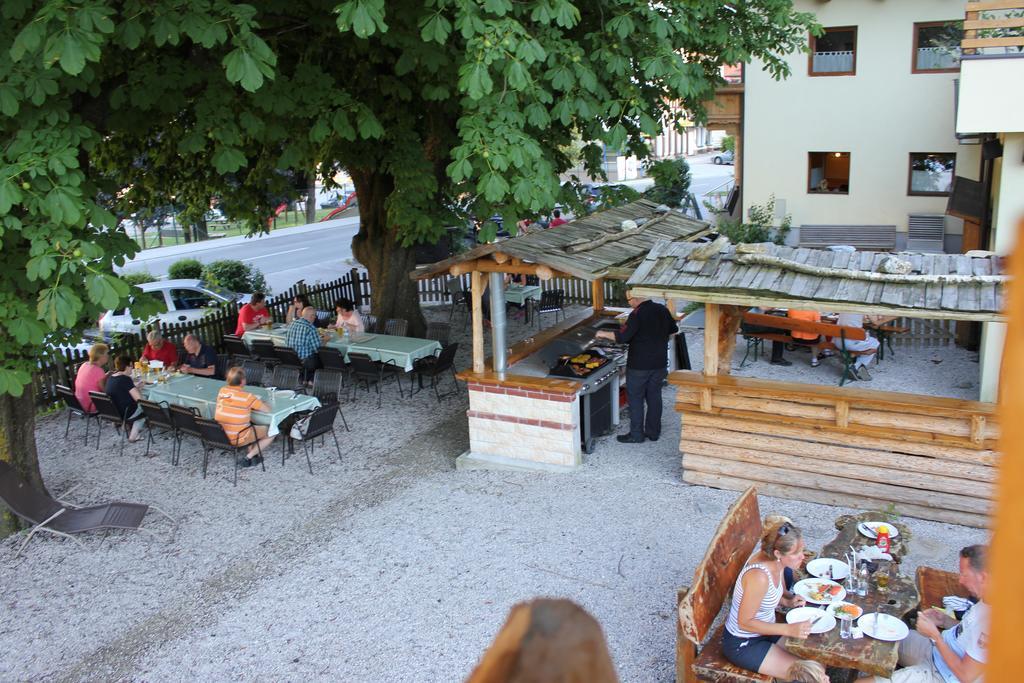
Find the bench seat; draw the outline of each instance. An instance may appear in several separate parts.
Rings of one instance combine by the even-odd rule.
[[[698,655],[693,665],[694,670],[700,680],[713,681],[717,683],[770,683],[775,680],[770,676],[749,671],[735,666],[724,657],[722,639],[725,626],[723,622],[712,634]]]

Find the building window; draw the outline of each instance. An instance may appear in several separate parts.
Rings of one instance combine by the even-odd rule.
[[[840,27],[836,28],[826,28],[820,37],[810,36],[809,75],[820,76],[854,75],[856,70],[856,27]]]
[[[908,195],[945,196],[949,195],[955,171],[955,153],[911,153],[909,165]]]
[[[850,152],[809,152],[808,157],[808,192],[818,194],[849,194]]]
[[[962,30],[957,22],[950,21],[946,22],[926,22],[914,24],[914,33],[912,73],[928,72],[953,72],[959,70],[960,52],[960,44],[962,37]]]

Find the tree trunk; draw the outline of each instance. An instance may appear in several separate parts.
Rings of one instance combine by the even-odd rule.
[[[351,175],[359,198],[360,228],[352,243],[353,255],[367,268],[371,291],[372,313],[380,322],[394,317],[409,321],[409,336],[421,336],[425,333],[426,323],[420,308],[417,283],[409,278],[409,274],[416,266],[414,249],[401,246],[397,238],[397,227],[389,225],[385,203],[394,188],[392,177],[382,173],[352,171]]]
[[[23,479],[40,490],[45,490],[39,468],[35,438],[35,403],[31,384],[20,397],[0,394],[0,460],[11,463]],[[19,520],[5,509],[0,518],[0,537],[6,536],[20,529]]]
[[[316,190],[317,168],[314,164],[308,175],[308,183],[305,207],[305,220],[307,224],[315,223],[316,219]]]
[[[208,228],[208,224],[204,216],[198,220],[193,226],[194,232],[194,237],[195,241],[203,241],[209,239]]]

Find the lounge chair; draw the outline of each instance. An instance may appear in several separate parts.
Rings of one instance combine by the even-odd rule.
[[[61,501],[35,489],[22,480],[10,464],[0,461],[0,498],[14,514],[34,525],[19,548],[16,557],[20,555],[35,534],[41,531],[68,538],[83,546],[74,535],[86,532],[108,529],[138,530],[152,533],[151,529],[143,529],[142,522],[149,510],[155,510],[176,525],[176,521],[156,506],[141,504],[117,502],[88,507],[77,507]]]

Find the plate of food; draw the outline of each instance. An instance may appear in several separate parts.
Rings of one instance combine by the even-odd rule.
[[[867,521],[858,524],[858,531],[862,534],[870,538],[877,538],[877,531],[879,527],[884,526],[888,529],[890,538],[895,538],[899,536],[899,532],[896,526],[890,523],[877,521]]]
[[[827,611],[838,618],[847,618],[851,620],[858,619],[863,613],[863,609],[857,605],[843,601],[839,601],[828,604]]]
[[[795,584],[792,589],[794,593],[802,597],[809,603],[825,605],[841,601],[846,597],[846,590],[837,582],[825,579],[803,579]]]
[[[833,579],[839,581],[846,579],[849,575],[849,566],[843,561],[830,558],[818,558],[809,562],[806,566],[808,573],[818,578]]]
[[[836,618],[828,612],[814,607],[800,607],[790,610],[786,615],[786,621],[791,624],[807,621],[812,621],[810,634],[818,634],[828,632],[836,626]]]
[[[902,640],[909,635],[909,627],[899,619],[893,616],[881,613],[870,613],[861,617],[858,623],[864,634],[879,640],[894,642]]]

